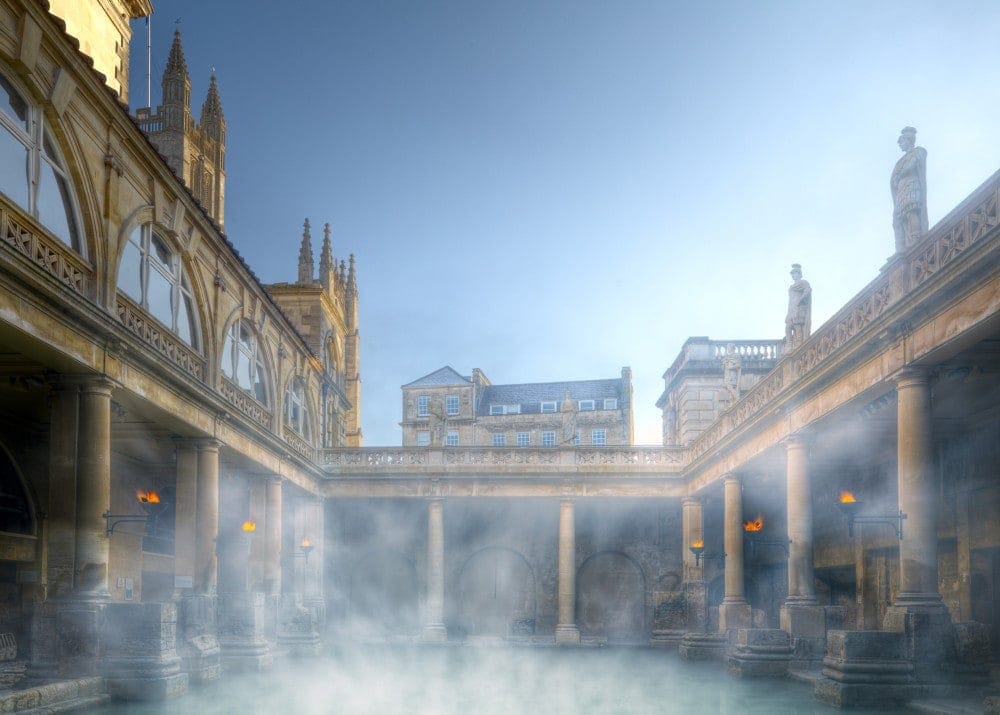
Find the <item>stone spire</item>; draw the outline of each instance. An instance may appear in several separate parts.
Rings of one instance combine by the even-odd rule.
[[[349,256],[349,266],[347,280],[347,289],[350,293],[355,294],[357,293],[357,289],[355,265],[355,257],[352,252]]]
[[[187,128],[185,120],[190,111],[190,98],[191,84],[184,56],[179,29],[175,31],[173,41],[161,82],[164,121],[167,128],[177,129],[183,131]]]
[[[226,124],[219,95],[216,76],[212,73],[206,99],[202,105],[199,125],[205,131],[207,135],[221,142],[224,141]]]
[[[325,289],[329,291],[335,287],[336,279],[336,264],[333,257],[331,238],[330,223],[324,224],[324,235],[321,253],[319,269],[319,278]]]
[[[345,285],[347,272],[346,263],[344,260],[340,260],[339,270],[338,281],[341,286]]]
[[[313,282],[314,260],[310,232],[310,223],[308,217],[304,221],[303,231],[299,254],[298,273],[298,284],[310,284]]]

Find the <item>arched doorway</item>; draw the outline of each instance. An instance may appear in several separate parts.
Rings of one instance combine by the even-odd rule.
[[[609,642],[635,643],[648,641],[649,635],[646,616],[646,594],[645,579],[640,567],[628,556],[620,552],[601,552],[591,556],[581,565],[578,575],[577,623],[583,635],[589,637],[607,638]]]
[[[347,629],[357,635],[378,637],[401,635],[414,635],[419,632],[418,584],[415,566],[406,556],[393,550],[382,549],[369,552],[355,564],[350,573],[348,588]]]
[[[468,636],[491,636],[504,637],[534,634],[536,611],[535,577],[525,558],[519,553],[503,548],[489,547],[472,554],[464,564],[458,578],[458,610],[459,624]]]

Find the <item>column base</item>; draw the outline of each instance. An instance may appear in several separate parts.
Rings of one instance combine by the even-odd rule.
[[[828,633],[826,654],[822,676],[814,685],[814,699],[838,708],[884,708],[898,706],[915,696],[919,690],[913,681],[913,663],[906,657],[902,634],[879,631],[849,631],[833,630]]]
[[[273,657],[269,645],[263,636],[264,608],[264,595],[260,593],[235,593],[223,593],[219,597],[219,640],[223,666],[226,670],[241,672],[259,672],[270,668],[273,662]]]
[[[181,661],[181,668],[188,676],[190,684],[195,686],[217,681],[221,674],[221,652],[216,630],[216,597],[206,595],[189,595],[181,598],[178,603],[178,619],[177,648]]]
[[[883,626],[883,630],[903,635],[904,656],[913,661],[916,676],[922,680],[937,681],[942,679],[942,664],[954,662],[956,656],[955,635],[948,610],[939,599],[911,596],[907,594],[900,594],[895,603],[886,610]]]
[[[653,630],[648,644],[652,647],[656,647],[673,648],[679,646],[686,631],[680,630]]]
[[[581,637],[579,629],[575,624],[562,624],[555,627],[555,641],[556,645],[565,646],[579,645],[581,641]]]
[[[321,651],[320,637],[317,628],[317,616],[311,609],[305,607],[296,596],[291,595],[280,596],[277,619],[277,642],[294,657],[318,656]]]
[[[792,653],[791,641],[787,633],[779,629],[739,629],[736,634],[736,639],[732,649],[726,659],[727,671],[732,675],[739,677],[787,677]]]
[[[752,609],[749,603],[741,601],[728,602],[724,601],[719,607],[719,632],[722,633],[743,628],[750,628],[752,625]]]
[[[727,636],[723,633],[689,632],[684,634],[678,649],[679,655],[686,660],[712,660],[722,658],[727,644]]]
[[[447,641],[447,631],[444,623],[430,623],[423,626],[421,633],[421,641],[425,643],[439,643]]]
[[[101,667],[109,693],[115,699],[137,701],[161,701],[184,695],[188,689],[188,674],[181,672],[181,660],[176,651],[177,608],[173,603],[112,603],[106,605],[105,652]]]

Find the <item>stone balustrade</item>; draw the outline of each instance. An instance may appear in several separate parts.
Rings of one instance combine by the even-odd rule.
[[[69,247],[59,240],[53,237],[23,211],[0,194],[0,235],[2,242],[46,273],[79,294],[90,297],[91,284],[93,272],[91,267]]]

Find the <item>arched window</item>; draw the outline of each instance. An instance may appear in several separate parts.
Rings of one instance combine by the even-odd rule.
[[[195,306],[189,283],[184,273],[179,254],[171,251],[166,241],[158,235],[150,224],[135,228],[124,249],[118,276],[118,288],[131,297],[145,310],[194,348],[199,349]]]
[[[285,424],[301,436],[308,439],[311,433],[311,427],[310,416],[303,381],[299,378],[295,378],[290,383],[285,395]]]
[[[266,370],[264,361],[254,332],[245,320],[238,320],[233,323],[227,335],[223,349],[221,366],[222,372],[241,388],[253,396],[256,400],[264,405],[268,405]]]
[[[62,241],[82,255],[82,245],[68,175],[51,136],[44,124],[44,116],[40,109],[29,104],[7,79],[0,73],[0,190],[40,222]]]

